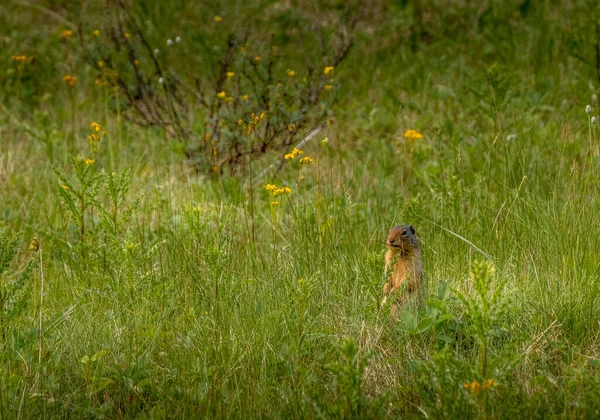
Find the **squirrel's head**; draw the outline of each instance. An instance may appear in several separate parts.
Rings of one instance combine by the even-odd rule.
[[[411,225],[401,226],[397,225],[392,227],[390,231],[386,242],[387,242],[388,247],[404,254],[407,254],[420,247],[417,240],[415,228]]]

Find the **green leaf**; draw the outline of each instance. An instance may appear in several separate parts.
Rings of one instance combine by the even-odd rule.
[[[408,311],[403,311],[401,315],[403,321],[405,326],[406,330],[413,332],[415,331],[417,327],[417,323],[415,317]]]
[[[447,288],[447,283],[442,281],[438,284],[438,298],[441,300],[443,300],[445,296]]]
[[[423,333],[430,329],[434,324],[434,322],[432,318],[427,317],[423,319],[418,323],[417,330],[419,333]]]
[[[91,357],[91,361],[94,362],[98,360],[105,355],[108,354],[108,350],[101,350],[95,354]]]
[[[113,383],[113,381],[109,378],[104,377],[100,378],[93,378],[93,382],[91,392],[95,393],[99,392],[103,390]]]

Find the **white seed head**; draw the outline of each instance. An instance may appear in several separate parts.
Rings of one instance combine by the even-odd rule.
[[[167,46],[171,46],[173,45],[173,41],[171,39],[167,39]]]
[[[589,105],[587,105],[585,109],[586,114],[590,115],[592,112],[592,107]]]
[[[179,36],[177,36],[175,40],[178,44],[179,43],[181,42],[181,37]]]
[[[514,134],[509,134],[506,138],[507,141],[514,141],[517,137],[517,135],[513,133]]]
[[[594,115],[591,119],[591,123],[593,124],[597,124],[597,117],[595,116]]]
[[[161,86],[164,82],[164,80],[161,76],[158,80],[159,84],[161,84]]]
[[[157,56],[161,53],[160,52],[159,49],[155,49],[154,51],[154,55]]]

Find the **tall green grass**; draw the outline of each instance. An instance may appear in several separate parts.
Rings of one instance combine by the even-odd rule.
[[[3,300],[15,286],[25,298],[22,312],[2,312],[3,331],[0,373],[0,418],[356,417],[517,418],[594,418],[600,409],[598,344],[600,223],[598,130],[584,110],[598,87],[588,66],[570,55],[567,41],[552,43],[543,35],[565,23],[542,7],[529,12],[512,4],[485,9],[471,35],[449,35],[450,23],[431,22],[431,40],[398,46],[415,5],[410,1],[387,19],[372,12],[383,27],[360,27],[354,52],[339,70],[340,97],[333,111],[337,120],[301,149],[316,161],[302,165],[297,158],[257,180],[224,177],[216,181],[201,177],[160,130],[136,128],[111,108],[115,98],[101,95],[81,77],[76,93],[78,105],[74,120],[61,101],[69,97],[64,84],[32,107],[25,96],[12,95],[0,111],[0,227],[6,230],[0,251],[11,264],[0,275]],[[386,230],[397,223],[413,223],[421,242],[427,282],[425,307],[409,309],[394,322],[382,298]],[[92,157],[87,138],[92,120],[100,122],[109,131],[93,163],[77,162],[95,184],[87,196],[83,236],[62,185],[77,175],[68,155]],[[265,184],[287,185],[293,192],[272,198]],[[269,155],[253,163],[255,176],[280,157]],[[412,143],[402,136],[406,129],[418,129],[425,137]],[[447,10],[472,23],[478,14],[457,8]],[[174,24],[178,14],[165,14],[163,25]],[[33,236],[40,238],[41,249],[27,248]],[[14,258],[10,238],[21,232]],[[19,13],[10,30],[25,26]],[[37,77],[61,81],[59,73]],[[32,40],[12,35],[24,46]],[[482,389],[489,378],[497,385]]]

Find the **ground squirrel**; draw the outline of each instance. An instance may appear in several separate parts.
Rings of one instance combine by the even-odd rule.
[[[386,243],[388,250],[385,257],[385,269],[387,274],[393,263],[393,269],[386,281],[384,287],[384,304],[388,296],[394,295],[400,287],[405,287],[405,293],[411,294],[420,291],[424,277],[423,267],[420,249],[415,230],[413,226],[401,226],[395,225],[390,231]],[[404,301],[405,294],[402,290],[399,295],[394,300],[392,307],[392,316],[397,316],[398,304]]]

